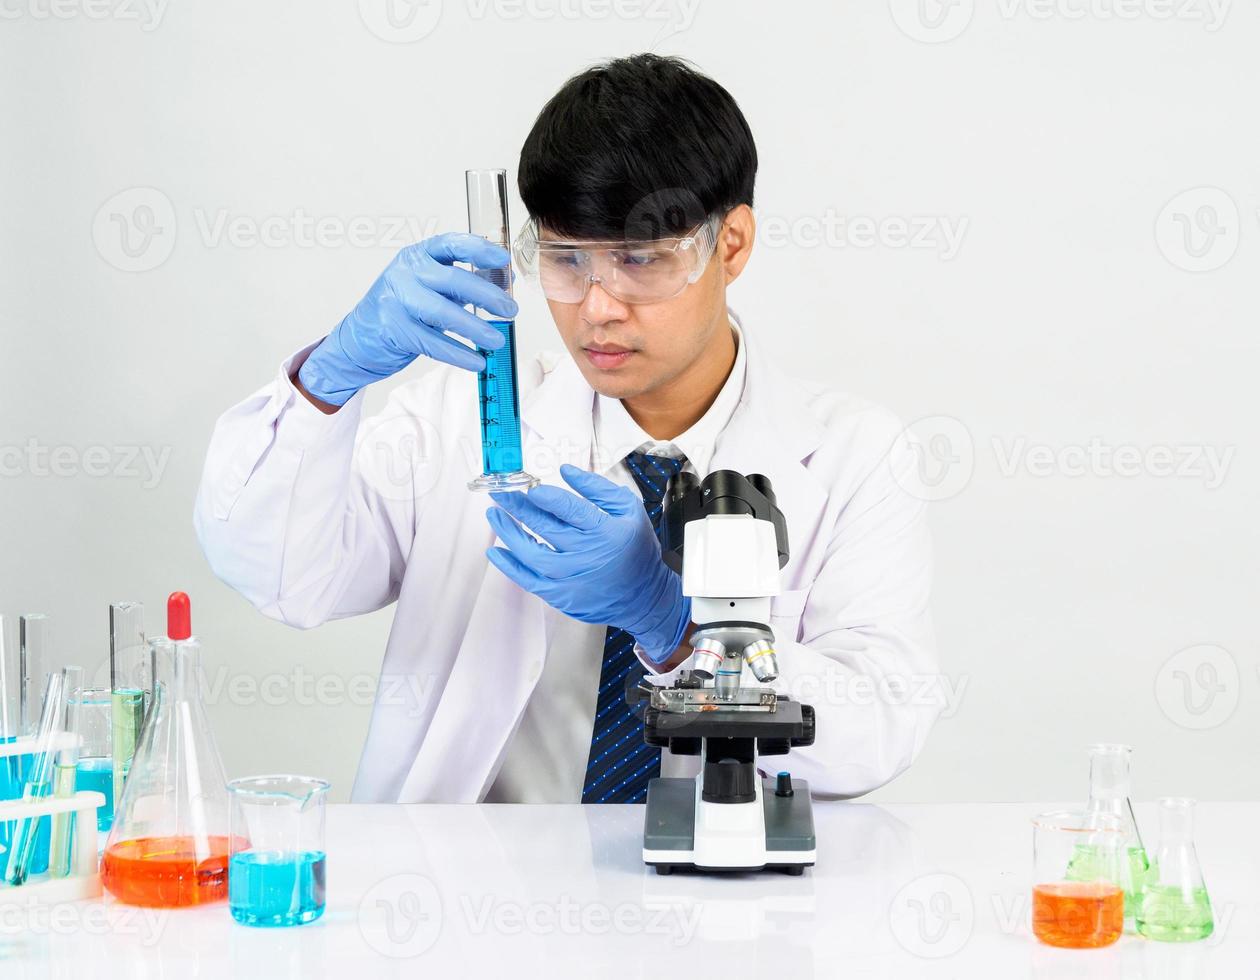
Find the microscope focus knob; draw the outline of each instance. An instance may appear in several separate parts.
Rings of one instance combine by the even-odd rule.
[[[807,747],[813,745],[815,738],[815,713],[812,705],[801,704],[802,722],[802,735],[791,737],[791,747]]]
[[[670,739],[668,735],[660,734],[657,729],[661,713],[659,709],[652,707],[647,707],[644,713],[644,741],[648,746],[656,748],[668,748]]]

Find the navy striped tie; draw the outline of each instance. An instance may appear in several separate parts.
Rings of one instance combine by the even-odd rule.
[[[660,750],[646,745],[643,739],[643,722],[627,702],[626,693],[636,686],[646,670],[633,652],[634,637],[619,628],[609,626],[606,636],[592,738],[582,797],[582,803],[640,803],[645,801],[648,782],[660,772]],[[659,538],[662,528],[662,502],[668,479],[682,469],[687,460],[632,452],[626,458],[626,463],[641,491],[648,515]]]

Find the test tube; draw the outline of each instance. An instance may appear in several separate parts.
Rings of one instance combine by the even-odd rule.
[[[137,602],[116,602],[109,606],[110,642],[110,684],[112,695],[113,802],[116,808],[120,799],[153,690],[153,656],[145,639],[142,603]]]
[[[19,647],[15,639],[12,620],[0,615],[0,739],[11,741],[19,735],[19,701],[17,691],[20,672],[20,658]]]
[[[62,669],[62,740],[56,750],[52,792],[59,799],[73,797],[76,791],[77,770],[80,752],[79,721],[83,673],[81,666],[67,666]],[[49,869],[51,877],[64,877],[70,873],[73,824],[73,812],[53,814],[51,827]]]
[[[31,734],[37,721],[36,706],[38,695],[43,683],[43,670],[44,656],[48,641],[48,619],[44,614],[34,613],[20,616],[20,644],[19,710],[21,734]]]
[[[18,692],[20,672],[20,656],[16,625],[11,618],[0,617],[0,741],[9,742],[16,740],[20,733],[20,716]],[[18,798],[21,792],[20,768],[20,756],[15,754],[0,758],[0,801]],[[8,848],[10,824],[0,823],[0,847]]]
[[[514,320],[503,320],[477,307],[476,313],[504,336],[505,344],[497,350],[479,349],[487,365],[478,375],[483,474],[468,484],[469,489],[476,491],[499,491],[526,490],[538,484],[539,480],[524,470],[517,384]],[[469,232],[509,249],[506,170],[466,170],[466,183]],[[493,269],[472,268],[476,274],[512,294],[512,275],[510,266]]]
[[[32,763],[26,778],[22,798],[26,801],[46,797],[51,793],[55,749],[59,735],[59,725],[62,719],[64,697],[63,674],[58,672],[47,676],[41,711],[35,735]],[[5,878],[8,884],[15,886],[24,884],[30,873],[35,856],[37,832],[41,817],[19,819],[9,852]]]

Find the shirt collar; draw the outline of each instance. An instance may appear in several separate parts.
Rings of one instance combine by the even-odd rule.
[[[735,362],[716,398],[702,417],[683,433],[671,440],[653,440],[632,418],[620,400],[597,394],[594,407],[594,442],[592,458],[595,471],[604,474],[620,463],[629,452],[636,451],[669,457],[685,456],[696,473],[702,477],[707,475],[717,439],[730,420],[742,396],[745,381],[747,360],[746,347],[738,317],[728,309],[728,314],[737,345]]]

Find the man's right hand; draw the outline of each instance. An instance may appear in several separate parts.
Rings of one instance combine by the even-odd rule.
[[[501,268],[510,262],[506,249],[467,233],[445,233],[406,247],[400,251],[351,313],[326,337],[301,366],[296,379],[302,389],[315,401],[340,408],[363,386],[391,376],[422,355],[473,371],[484,369],[484,356],[443,333],[448,331],[487,349],[498,349],[505,341],[500,332],[462,307],[468,303],[509,320],[517,315],[517,305],[503,289],[452,263],[467,262],[478,268]]]

